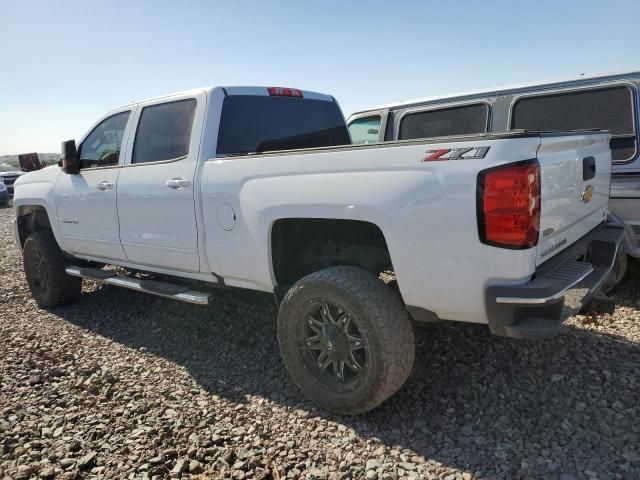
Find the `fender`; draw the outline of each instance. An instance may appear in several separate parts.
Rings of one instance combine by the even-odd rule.
[[[13,201],[15,218],[19,218],[26,208],[31,207],[43,207],[49,219],[54,237],[60,248],[64,251],[68,253],[60,234],[54,195],[54,187],[56,179],[61,172],[58,166],[52,166],[47,168],[29,173],[20,177],[15,184],[15,192]]]

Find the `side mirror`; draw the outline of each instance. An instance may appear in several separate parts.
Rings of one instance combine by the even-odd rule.
[[[78,174],[80,171],[80,161],[75,142],[75,140],[66,140],[68,141],[63,141],[61,146],[62,154],[61,165],[64,172],[68,174]]]

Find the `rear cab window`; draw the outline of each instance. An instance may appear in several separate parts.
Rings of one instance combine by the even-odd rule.
[[[227,95],[223,102],[218,138],[217,156],[240,155],[273,151],[347,145],[351,143],[348,131],[342,114],[337,104],[333,101],[281,96],[239,95]]]
[[[362,144],[377,143],[379,139],[382,117],[379,115],[373,115],[355,119],[350,123],[348,127],[351,138],[353,144]]]
[[[612,135],[610,145],[612,152],[612,160],[617,163],[624,163],[632,160],[637,156],[638,146],[634,93],[629,86],[619,85],[619,86],[596,88],[546,94],[539,94],[521,97],[514,102],[511,112],[510,128],[538,131],[561,131],[591,129],[609,130]]]
[[[485,103],[475,103],[471,104],[416,111],[409,111],[401,116],[397,138],[401,140],[448,136],[486,133],[489,125],[489,105]]]

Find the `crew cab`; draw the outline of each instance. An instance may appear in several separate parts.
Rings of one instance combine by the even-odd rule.
[[[358,414],[376,407],[401,387],[412,369],[414,350],[413,321],[453,320],[488,324],[493,333],[510,337],[541,338],[557,334],[564,319],[583,305],[606,280],[623,236],[622,228],[606,224],[611,165],[610,135],[606,131],[543,133],[521,131],[352,146],[342,112],[332,96],[294,89],[258,87],[208,87],[135,103],[105,114],[79,141],[64,141],[61,164],[26,174],[17,181],[14,201],[16,241],[23,251],[25,273],[34,299],[44,309],[73,301],[81,295],[82,278],[193,303],[208,304],[211,289],[236,287],[274,293],[279,302],[278,339],[285,366],[296,385],[312,400],[335,413]]]

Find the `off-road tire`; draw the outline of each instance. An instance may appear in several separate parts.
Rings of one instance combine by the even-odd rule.
[[[23,249],[23,259],[25,273],[29,287],[36,302],[42,308],[50,308],[70,303],[78,299],[81,295],[82,279],[65,274],[65,269],[70,263],[58,246],[54,236],[51,231],[39,231],[31,234],[25,241]],[[38,273],[35,268],[32,259],[39,254],[47,276],[46,289],[38,284]]]
[[[617,285],[622,281],[626,273],[628,266],[628,257],[626,253],[622,253],[617,256],[614,263],[611,273],[609,277],[605,282],[602,288],[602,291],[607,294],[612,292]]]
[[[400,298],[376,276],[357,267],[333,267],[313,273],[299,280],[286,294],[280,306],[278,318],[278,341],[285,366],[293,381],[307,398],[330,412],[351,415],[361,414],[378,406],[392,395],[404,384],[412,369],[415,353],[415,342],[412,323],[405,307]],[[347,392],[334,391],[316,378],[305,363],[295,334],[298,322],[307,320],[299,317],[308,304],[319,298],[326,299],[350,312],[357,320],[360,332],[368,345],[365,370],[362,381],[355,390]]]

